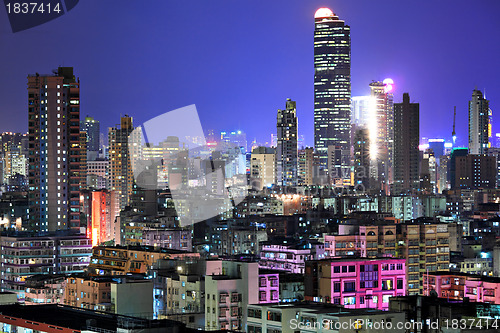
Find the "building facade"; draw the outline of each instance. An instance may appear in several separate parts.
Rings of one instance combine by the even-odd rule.
[[[419,188],[419,103],[410,103],[410,98],[408,93],[403,93],[403,103],[394,103],[394,180],[392,192],[395,194],[399,194],[411,191]]]
[[[305,287],[305,299],[309,301],[316,301],[341,305],[347,308],[373,308],[386,311],[389,307],[389,297],[406,296],[406,264],[404,259],[371,259],[362,258],[358,259],[329,259],[306,262]]]
[[[28,80],[29,156],[29,175],[30,229],[34,231],[53,231],[63,229],[73,229],[77,230],[80,226],[79,195],[81,180],[80,123],[80,96],[79,92],[80,84],[73,74],[73,67],[60,67],[51,75],[29,75]]]
[[[350,144],[351,112],[350,108],[351,100],[351,50],[350,27],[328,8],[319,8],[315,14],[314,49],[314,125],[315,149],[319,155],[321,167],[327,169],[328,146],[340,146],[343,152],[342,161],[343,168],[350,168]]]
[[[298,166],[297,125],[296,106],[296,102],[289,99],[286,100],[286,108],[283,110],[278,110],[277,119],[277,137],[276,160],[276,184],[280,186],[297,186]]]
[[[481,155],[486,153],[489,146],[490,126],[490,121],[491,111],[489,107],[489,101],[484,98],[482,92],[474,88],[472,95],[472,97],[469,103],[469,125],[468,129],[469,137],[469,154]]]

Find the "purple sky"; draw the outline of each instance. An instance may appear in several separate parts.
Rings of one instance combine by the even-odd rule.
[[[381,80],[389,76],[395,80],[395,101],[400,103],[403,92],[409,92],[412,100],[420,103],[421,136],[450,138],[451,134],[453,106],[457,106],[457,131],[459,145],[467,142],[467,103],[475,86],[485,91],[493,112],[494,132],[500,131],[500,125],[495,121],[500,97],[500,19],[500,0],[463,1],[459,0],[419,1],[386,0],[380,1],[248,0],[148,1],[126,0],[82,1],[71,12],[47,24],[16,34],[11,33],[4,8],[0,8],[0,44],[3,50],[0,65],[0,131],[27,131],[27,73],[49,73],[58,66],[73,66],[81,81],[81,113],[98,118],[103,129],[118,123],[120,115],[131,114],[136,125],[167,111],[196,103],[204,129],[225,130],[244,129],[249,140],[269,141],[270,134],[275,133],[276,109],[285,107],[286,97],[297,101],[300,134],[305,135],[307,145],[313,144],[313,46],[314,12],[318,7],[328,6],[351,26],[352,50],[352,96],[368,94],[370,80]]]

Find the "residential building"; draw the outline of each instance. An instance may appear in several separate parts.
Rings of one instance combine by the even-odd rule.
[[[80,273],[84,271],[89,264],[92,251],[92,241],[83,235],[75,235],[73,236],[4,236],[0,237],[2,259],[1,257],[1,281],[2,291],[12,291],[17,293],[19,301],[23,301],[25,297],[25,286],[26,278],[40,274],[65,274]]]
[[[227,261],[218,260],[214,261],[207,261],[207,272],[205,278],[205,330],[229,330],[244,331],[247,320],[247,309],[249,304],[257,304],[259,301],[259,270],[258,263],[251,262]]]
[[[316,261],[310,261],[306,262],[305,281],[305,301],[316,301],[341,305],[347,308],[373,308],[381,310],[388,310],[390,297],[406,295],[406,267],[405,259],[396,259],[388,258],[378,259],[358,258],[328,259]]]
[[[300,274],[304,274],[305,271],[306,261],[322,259],[324,256],[324,245],[321,243],[317,243],[312,241],[300,243],[296,243],[274,239],[274,240],[262,243],[262,247],[260,251],[260,256],[259,267],[284,272]]]
[[[112,191],[116,191],[117,195],[116,198],[117,202],[116,204],[118,211],[113,212],[113,218],[118,215],[119,211],[129,204],[130,195],[132,194],[133,178],[132,160],[133,156],[129,152],[134,150],[129,148],[129,140],[129,136],[134,130],[132,122],[132,118],[126,115],[127,116],[122,117],[120,127],[117,126],[109,129],[108,135],[109,139],[109,178],[110,182],[109,186]],[[134,142],[139,150],[141,146],[140,143]]]
[[[297,186],[298,166],[298,153],[297,138],[298,140],[297,129],[296,102],[289,99],[286,100],[286,108],[283,110],[278,110],[277,119],[277,137],[276,160],[276,184],[280,186]]]
[[[199,254],[197,253],[143,246],[97,246],[92,249],[92,257],[89,266],[89,272],[93,275],[124,275],[128,273],[145,273],[158,259],[193,258],[199,258]]]
[[[85,132],[86,136],[87,156],[87,161],[94,161],[98,158],[100,147],[100,122],[89,116],[86,116],[84,119],[80,121],[80,130]]]
[[[341,228],[338,235],[325,235],[325,257],[347,256],[375,258],[381,256],[405,259],[406,263],[407,284],[406,289],[409,294],[418,294],[422,293],[421,276],[424,272],[448,271],[450,259],[450,240],[457,236],[451,232],[450,224],[440,223],[403,223],[399,224],[387,223],[381,223],[377,225],[363,225]]]
[[[270,186],[276,183],[276,151],[274,148],[266,147],[257,147],[252,150],[251,157],[251,168],[250,172],[251,176],[252,188],[260,190],[264,187]]]
[[[477,155],[472,155],[470,154],[466,156],[459,156],[455,158],[455,183],[452,187],[456,188],[477,190],[475,189],[492,189],[496,188],[497,172],[497,162],[495,156]]]
[[[66,275],[62,274],[41,274],[28,277],[25,281],[25,296],[24,305],[58,304],[63,303],[64,299],[64,292],[66,288]]]
[[[419,103],[410,103],[410,98],[408,93],[403,93],[403,103],[394,103],[394,184],[391,193],[398,194],[404,193],[419,189],[419,141],[420,137],[419,132]]]
[[[471,302],[483,302],[495,304],[500,304],[500,278],[454,272],[434,272],[423,275],[423,296],[429,296],[434,295],[451,300],[462,301],[466,298]]]
[[[30,167],[29,174],[30,229],[34,231],[52,231],[64,229],[80,230],[79,194],[81,182],[80,120],[80,83],[74,76],[72,67],[60,67],[51,75],[42,75],[36,74],[28,76],[28,91],[29,163]]]

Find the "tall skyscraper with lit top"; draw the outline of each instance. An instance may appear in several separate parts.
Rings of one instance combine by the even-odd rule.
[[[79,82],[73,74],[73,67],[60,67],[51,75],[42,75],[36,74],[28,76],[29,154],[29,229],[42,232],[69,229],[80,230],[80,204],[79,200],[81,177],[80,120],[80,109]]]
[[[319,8],[315,14],[314,49],[314,123],[315,147],[319,155],[321,166],[327,169],[328,151],[328,146],[340,147],[342,151],[342,173],[349,174],[350,162],[350,134],[351,126],[350,122],[351,86],[350,68],[351,64],[351,52],[350,27],[328,8]]]

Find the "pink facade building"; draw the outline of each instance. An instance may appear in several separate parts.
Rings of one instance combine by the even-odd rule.
[[[406,286],[405,259],[384,258],[380,259],[355,258],[351,259],[327,259],[307,262],[305,276],[305,300],[329,303],[341,305],[347,308],[357,309],[362,308],[373,308],[381,310],[387,310],[389,306],[389,298],[396,296],[405,296],[407,292]]]
[[[496,304],[500,304],[500,278],[476,275],[454,272],[437,272],[433,273],[424,273],[423,277],[424,295],[428,295],[437,294],[438,297],[445,298],[452,300],[463,301],[465,297],[471,302],[482,302]]]

